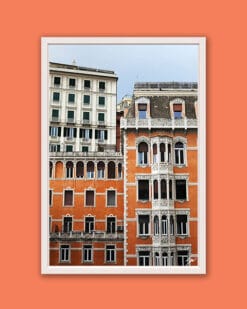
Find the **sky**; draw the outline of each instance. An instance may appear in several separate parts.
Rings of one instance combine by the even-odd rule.
[[[188,82],[198,82],[198,46],[186,44],[133,44],[125,45],[113,44],[107,45],[97,44],[65,44],[49,44],[48,53],[49,61],[67,64],[71,64],[75,60],[77,65],[79,66],[110,70],[114,71],[118,77],[117,96],[117,103],[126,95],[132,95],[135,82],[165,82],[169,81]]]

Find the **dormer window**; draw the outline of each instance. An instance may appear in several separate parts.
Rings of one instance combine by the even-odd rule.
[[[138,118],[141,119],[146,119],[147,117],[147,104],[138,104]]]

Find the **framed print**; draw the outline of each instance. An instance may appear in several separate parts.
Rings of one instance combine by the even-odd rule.
[[[42,52],[42,154],[41,169],[42,175],[41,230],[41,274],[206,274],[206,65],[205,37],[42,37]]]

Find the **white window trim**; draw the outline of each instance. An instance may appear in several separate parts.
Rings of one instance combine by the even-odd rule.
[[[94,263],[94,249],[93,245],[89,244],[87,244],[85,243],[82,247],[82,263],[89,264]],[[84,246],[91,246],[91,248],[90,249],[88,248],[85,249],[88,250],[92,251],[91,252],[91,260],[85,260],[84,257],[84,250],[85,250]]]
[[[70,188],[65,188],[63,191],[63,207],[74,207],[74,198],[75,194],[74,189]],[[72,205],[65,205],[65,191],[72,191]]]
[[[90,213],[89,215],[85,215],[84,218],[84,232],[87,233],[93,233],[94,230],[95,232],[95,227],[96,223],[95,216],[92,216]],[[89,228],[89,232],[86,232],[86,218],[93,218],[93,229]]]
[[[106,207],[111,208],[117,207],[117,190],[113,188],[112,189],[110,188],[106,190],[106,198],[105,196],[106,202]],[[108,205],[108,191],[115,191],[115,205]]]
[[[96,207],[96,190],[94,188],[88,187],[89,188],[85,188],[84,191],[84,207]],[[89,191],[94,191],[94,205],[86,205],[86,192]]]
[[[105,263],[108,264],[112,263],[116,263],[117,260],[116,255],[117,254],[116,245],[114,244],[108,244],[106,245],[105,246]],[[114,249],[108,249],[109,250],[112,252],[113,250],[114,252],[114,260],[112,260],[108,261],[107,259],[107,246],[114,246]],[[111,257],[111,254],[110,255]]]
[[[59,249],[59,263],[70,263],[71,261],[71,246],[68,244],[60,244]],[[68,246],[68,248],[64,249],[63,250],[68,250],[68,260],[62,260],[62,250],[62,246]]]
[[[73,231],[73,222],[74,224],[73,216],[69,214],[62,216],[62,231],[64,231],[64,218],[71,218],[71,231]]]

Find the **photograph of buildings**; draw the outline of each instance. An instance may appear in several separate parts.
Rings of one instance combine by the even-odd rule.
[[[140,66],[128,81],[131,88],[125,94],[119,84],[123,74],[128,75],[128,63],[124,58],[126,69],[124,73],[109,64],[99,68],[98,64],[88,66],[86,59],[78,61],[76,53],[71,53],[71,61],[50,56],[48,66],[48,165],[49,230],[49,266],[137,266],[148,267],[198,266],[198,148],[199,105],[198,84],[198,53],[197,46],[178,45],[173,48],[185,54],[182,60],[186,64],[186,53],[193,53],[192,74],[187,67],[170,69],[168,65],[163,67],[160,55],[160,66],[156,64],[154,54],[148,50],[147,57],[141,58],[142,66],[153,66],[153,72],[144,77]],[[175,53],[171,59],[166,59],[167,63],[173,59],[180,61]],[[133,46],[129,46],[131,52],[140,53]],[[104,61],[104,52],[97,54]],[[166,56],[165,51],[161,49],[161,55]],[[85,50],[87,46],[76,46]],[[143,52],[145,56],[145,46],[141,46]],[[54,46],[61,49],[67,49],[62,46]],[[159,46],[150,46],[159,50]],[[183,71],[182,77],[177,73]],[[113,46],[105,46],[114,50]],[[131,54],[126,57],[131,60]]]

